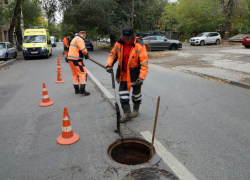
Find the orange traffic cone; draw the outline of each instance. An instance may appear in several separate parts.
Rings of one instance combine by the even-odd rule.
[[[69,145],[74,143],[78,141],[79,139],[79,135],[74,133],[73,132],[71,125],[70,120],[67,109],[68,108],[64,107],[63,119],[62,124],[62,135],[57,138],[57,143],[63,145]]]
[[[58,68],[57,73],[57,81],[54,82],[56,83],[64,83],[63,79],[62,81],[60,70]]]
[[[58,63],[57,64],[58,68],[57,66],[57,71],[60,70],[58,71],[62,71],[60,64],[60,62]]]
[[[59,57],[58,55],[57,60],[57,65],[60,64]]]
[[[51,102],[46,88],[45,83],[43,83],[43,93],[42,102],[38,104],[40,105],[38,106],[42,106],[43,107],[53,105],[54,103],[52,100]]]

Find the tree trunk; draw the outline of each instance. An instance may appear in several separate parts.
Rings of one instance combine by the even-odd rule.
[[[14,12],[14,14],[11,22],[9,32],[8,30],[9,34],[9,42],[14,43],[13,40],[14,26],[15,28],[18,17],[21,4],[21,1],[23,0],[17,0],[16,5]]]
[[[16,32],[17,42],[17,47],[18,51],[22,51],[22,46],[21,48],[20,42],[22,42],[22,38],[21,23],[21,7],[19,10],[19,13],[16,26],[15,28]]]
[[[234,0],[228,0],[227,4],[225,4],[224,0],[221,0],[221,4],[226,18],[225,27],[224,32],[225,30],[224,40],[228,40],[229,39],[229,35],[232,28],[232,16],[233,8]]]
[[[114,35],[110,35],[111,48],[112,47],[115,45],[116,41],[115,36]]]

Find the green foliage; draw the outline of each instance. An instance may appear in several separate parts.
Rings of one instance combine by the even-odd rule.
[[[120,36],[122,28],[125,26],[131,26],[132,12],[132,0],[69,0],[59,0],[60,5],[59,9],[63,11],[64,18],[63,18],[61,34],[67,33],[68,34],[72,34],[80,30],[84,30],[89,31],[89,36],[96,36],[98,35],[103,36],[107,35],[118,38]],[[144,30],[146,31],[155,29],[167,2],[166,0],[135,0],[134,3],[134,23],[133,21],[135,31],[140,31]],[[42,4],[46,4],[46,11],[55,11],[56,9],[53,4],[57,2],[54,0],[44,0]]]
[[[241,33],[246,34],[250,33],[250,1],[242,0],[237,1],[237,2],[234,14],[234,21],[232,25],[232,30],[234,34],[236,34]]]
[[[176,14],[176,9],[177,3],[170,3],[165,6],[164,11],[162,14],[162,22],[161,20],[162,24],[161,23],[162,28],[160,29],[164,30],[162,29],[166,30],[164,29],[171,30],[176,29],[177,25]]]
[[[166,23],[170,23],[165,27],[169,28],[171,27],[168,26],[172,26],[171,29],[177,30],[181,35],[182,33],[184,38],[189,38],[201,32],[208,31],[217,31],[217,28],[222,24],[223,20],[223,16],[221,7],[219,1],[209,0],[179,0],[179,2],[174,5],[168,5],[166,6],[170,6],[165,8],[165,12],[163,14],[165,24]]]
[[[135,31],[145,31],[154,30],[158,29],[158,22],[159,22],[161,18],[161,14],[164,10],[164,8],[167,4],[167,1],[165,0],[139,0],[135,2],[135,15],[136,15],[134,19],[134,27]]]
[[[29,27],[30,26],[40,26],[44,23],[40,22],[42,21],[42,17],[41,5],[39,1],[37,0],[25,0],[22,4],[22,9],[23,17],[24,27],[25,29]]]
[[[60,38],[60,29],[58,25],[53,22],[48,22],[47,30],[48,29],[50,33],[50,36],[55,36],[57,40]]]
[[[2,1],[0,1],[0,12],[3,12],[3,13],[0,13],[0,25],[3,25],[4,23],[4,9],[3,6],[4,6]]]
[[[9,24],[11,22],[14,12],[16,4],[16,1],[13,1],[6,5],[5,3],[4,5],[2,1],[1,4],[2,2],[2,7],[0,3],[1,10],[0,8],[1,12],[0,15],[1,21],[0,19],[0,24]]]

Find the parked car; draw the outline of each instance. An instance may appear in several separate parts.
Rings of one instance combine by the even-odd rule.
[[[56,37],[54,36],[50,36],[52,47],[56,47]]]
[[[17,50],[13,45],[12,43],[8,42],[0,42],[0,59],[4,59],[6,61],[11,57],[16,58],[17,56]]]
[[[145,44],[146,44],[147,50],[167,50],[165,49],[174,50],[179,50],[177,49],[182,48],[182,43],[180,41],[176,40],[168,39],[163,36],[148,36],[142,39]]]
[[[215,32],[205,32],[200,34],[196,37],[194,37],[190,39],[190,45],[198,45],[202,46],[206,44],[215,44],[219,45],[221,41],[221,35],[219,33]]]
[[[93,51],[94,49],[93,43],[88,39],[85,40],[85,45],[87,49],[88,50],[89,50]]]
[[[250,34],[246,36],[245,36],[242,41],[242,45],[246,47],[244,48],[250,48]]]

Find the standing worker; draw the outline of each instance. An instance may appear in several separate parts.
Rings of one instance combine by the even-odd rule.
[[[73,83],[75,91],[75,94],[81,94],[90,95],[90,93],[85,90],[85,89],[87,82],[87,71],[84,64],[83,58],[85,55],[85,59],[87,59],[89,58],[87,49],[86,49],[84,40],[86,36],[86,32],[84,31],[80,31],[77,36],[75,36],[73,40],[71,42],[68,55],[68,62],[72,71],[73,77]],[[80,89],[79,87],[80,84]]]
[[[120,101],[122,108],[124,112],[124,116],[121,119],[121,123],[131,120],[131,118],[137,117],[139,113],[139,109],[141,102],[142,98],[141,91],[141,86],[146,77],[148,70],[148,59],[146,47],[142,40],[135,37],[132,27],[125,27],[121,36],[119,40],[115,44],[109,56],[106,65],[106,69],[110,74],[113,70],[113,66],[118,58],[118,66],[117,70],[116,79],[117,83],[120,83],[119,89]],[[133,88],[132,97],[133,107],[133,111],[131,114],[130,103],[129,105],[130,90],[131,86]]]
[[[67,57],[68,59],[69,46],[69,42],[68,35],[65,35],[64,39],[63,40],[64,49],[65,55],[65,61],[68,62]]]

